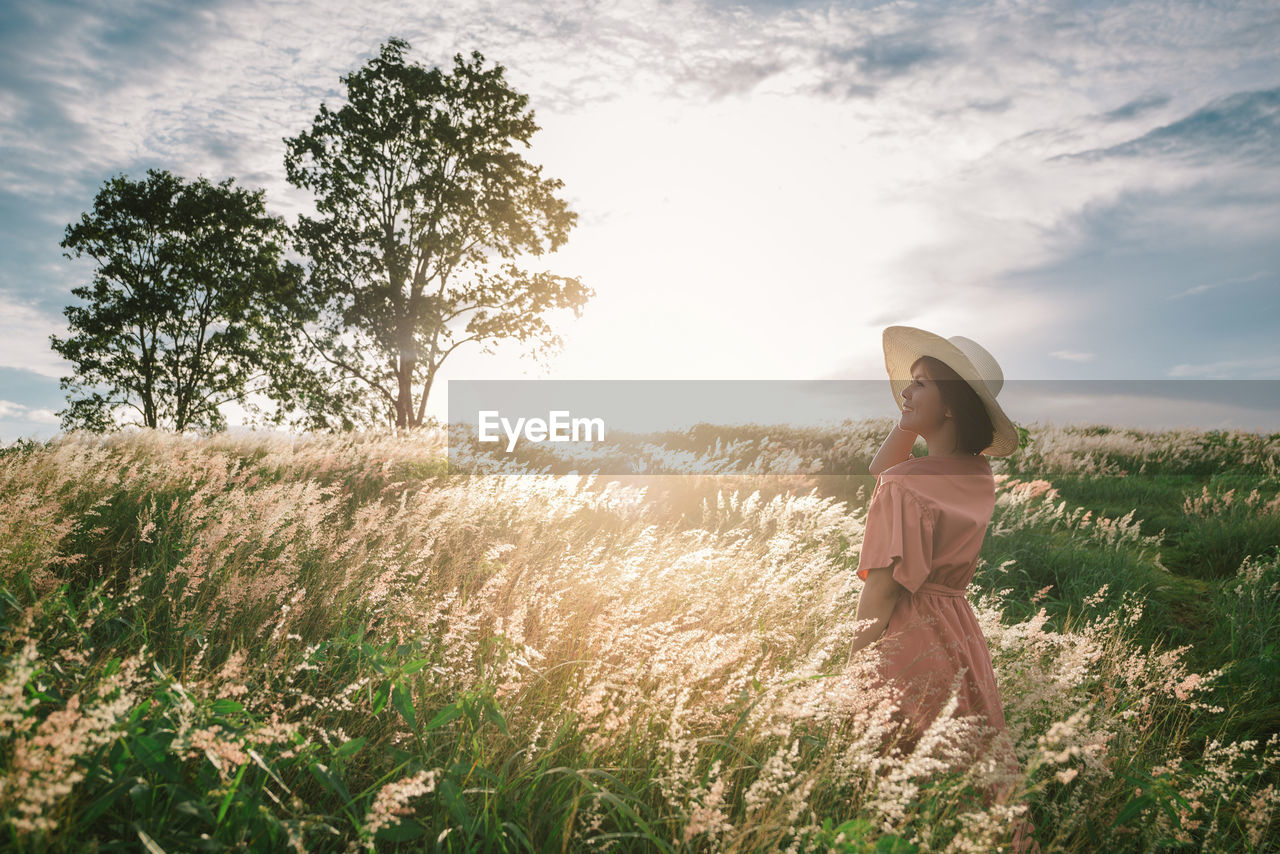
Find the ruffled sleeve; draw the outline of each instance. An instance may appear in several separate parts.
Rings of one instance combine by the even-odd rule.
[[[865,581],[870,569],[892,566],[892,577],[913,594],[927,579],[932,567],[934,523],[933,513],[912,491],[897,480],[881,478],[872,494],[867,514],[864,538],[856,572]]]

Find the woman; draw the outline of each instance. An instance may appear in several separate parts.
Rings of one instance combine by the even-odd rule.
[[[994,506],[994,480],[987,456],[1006,456],[1018,447],[1017,430],[995,399],[1003,384],[1003,372],[990,353],[970,339],[957,335],[948,339],[914,327],[890,326],[882,333],[886,366],[901,417],[870,464],[878,480],[871,497],[857,573],[864,582],[855,619],[871,621],[856,637],[850,655],[879,640],[881,677],[901,691],[898,747],[909,753],[948,700],[954,688],[957,698],[956,716],[981,714],[995,735],[1006,725],[987,644],[963,591],[973,577],[980,549]],[[929,456],[917,458],[910,453],[917,435],[925,438]],[[1003,800],[1007,792],[990,789],[986,800]],[[1023,825],[1015,843],[1031,829]]]

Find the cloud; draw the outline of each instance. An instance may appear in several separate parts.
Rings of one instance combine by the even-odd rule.
[[[58,378],[70,372],[70,365],[50,348],[49,334],[55,334],[64,337],[67,331],[65,323],[57,323],[38,309],[0,294],[0,366],[25,370],[48,378]]]
[[[64,170],[68,164],[79,169],[116,160],[123,151],[108,143],[117,141],[87,116],[85,108],[97,101],[115,102],[162,82],[169,70],[186,65],[216,33],[218,16],[225,8],[203,8],[183,3],[150,3],[122,1],[105,6],[60,2],[6,4],[6,23],[0,41],[0,82],[10,119],[0,131],[0,146],[11,156],[16,151],[43,162],[56,151]]]
[[[731,243],[691,245],[685,260],[700,262],[710,247],[744,256],[767,245],[810,266],[787,265],[774,281],[819,282],[798,303],[825,288],[863,308],[858,322],[985,323],[1012,358],[1048,371],[1087,363],[1063,354],[1097,353],[1091,367],[1131,369],[1137,353],[1144,371],[1240,359],[1272,340],[1261,330],[1275,319],[1276,299],[1227,281],[1280,267],[1272,243],[1278,202],[1274,102],[1280,15],[1272,0],[1244,0],[1228,10],[1150,2],[1028,5],[665,0],[590,5],[552,0],[444,0],[425,9],[388,0],[249,3],[236,0],[211,7],[173,2],[9,4],[0,47],[0,297],[28,312],[0,332],[0,365],[31,366],[50,379],[65,372],[46,346],[70,287],[81,282],[57,249],[62,226],[87,208],[102,179],[119,171],[138,177],[148,165],[265,187],[272,211],[292,217],[312,201],[283,180],[282,140],[308,125],[321,101],[341,102],[339,76],[361,66],[390,34],[407,38],[415,61],[439,65],[475,47],[505,67],[549,131],[559,121],[565,164],[590,146],[616,154],[618,179],[596,195],[570,182],[575,204],[621,258],[636,250],[632,218],[656,216],[641,205],[705,179],[706,193],[682,198],[705,219],[736,217],[752,224]],[[1199,295],[1212,288],[1215,300],[1192,300],[1175,316],[1172,294]],[[637,170],[633,165],[656,153],[678,167]],[[602,264],[598,285],[629,281]],[[1073,349],[1048,353],[1044,341],[1071,342]],[[644,194],[635,190],[636,174],[652,176]],[[815,223],[808,243],[796,223]],[[1057,335],[1073,323],[1085,333]]]
[[[717,60],[686,66],[676,78],[676,89],[686,83],[697,84],[704,88],[710,98],[715,100],[728,96],[747,94],[763,81],[781,71],[784,66],[782,60],[759,61],[751,59]]]
[[[1178,299],[1190,296],[1194,296],[1220,288],[1235,285],[1251,284],[1276,278],[1275,274],[1268,271],[1259,271],[1249,275],[1236,277],[1210,283],[1197,285],[1180,292],[1168,295],[1168,299]]]
[[[1072,243],[1071,249],[1115,253],[1174,251],[1189,243],[1207,250],[1217,247],[1228,252],[1244,243],[1267,240],[1275,235],[1273,223],[1280,214],[1280,174],[1250,170],[1231,170],[1226,164],[1208,175],[1185,175],[1170,171],[1150,179],[1134,175],[1129,186],[1084,203],[1080,208],[1064,217],[1059,234],[1061,239]],[[1151,186],[1159,182],[1170,186]]]
[[[1005,96],[986,99],[981,99],[970,101],[966,106],[968,109],[983,113],[1004,113],[1013,107],[1015,99],[1011,96]]]
[[[1075,362],[1089,362],[1094,360],[1096,354],[1091,352],[1081,352],[1066,350],[1052,351],[1049,355],[1059,359]]]
[[[9,442],[21,436],[46,439],[57,433],[60,421],[52,407],[59,406],[46,384],[42,382],[37,385],[29,381],[30,377],[22,376],[23,372],[0,368],[0,385],[10,397],[20,397],[41,401],[48,401],[47,405],[25,403],[10,399],[0,399],[0,442]]]
[[[934,42],[923,33],[892,33],[872,36],[862,43],[838,48],[828,48],[820,53],[820,59],[842,66],[850,66],[859,73],[871,79],[899,76],[909,73],[924,65],[942,60],[953,55],[953,51],[943,45]]]
[[[822,79],[816,88],[817,93],[848,98],[871,98],[881,91],[881,84],[892,79],[908,77],[924,67],[942,61],[953,54],[943,45],[935,43],[918,33],[891,33],[882,35],[872,35],[857,43],[821,47],[817,50],[816,61]]]
[[[61,422],[52,410],[45,408],[31,408],[25,405],[6,400],[0,400],[0,419],[21,421],[29,423],[51,425],[56,425]]]
[[[1170,104],[1171,96],[1164,94],[1150,94],[1138,97],[1116,108],[1102,114],[1101,118],[1105,121],[1112,122],[1129,120]]]
[[[1106,158],[1161,157],[1180,158],[1199,165],[1207,165],[1231,159],[1269,165],[1280,165],[1280,88],[1242,92],[1216,99],[1178,121],[1159,127],[1136,138],[1119,144],[1056,157],[1097,161]]]

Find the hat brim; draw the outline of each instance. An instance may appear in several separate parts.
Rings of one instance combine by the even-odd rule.
[[[912,382],[911,367],[920,356],[930,356],[946,363],[972,387],[982,401],[995,429],[992,443],[980,453],[990,456],[1007,456],[1019,447],[1017,429],[1005,413],[968,357],[955,345],[943,337],[919,328],[898,325],[885,328],[883,335],[885,362],[895,403],[901,411],[903,404],[901,393]]]

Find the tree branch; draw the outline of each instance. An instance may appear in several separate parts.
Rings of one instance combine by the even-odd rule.
[[[378,383],[369,379],[358,369],[351,366],[340,360],[334,358],[318,345],[304,327],[300,324],[299,329],[311,345],[313,350],[323,359],[338,367],[342,368],[363,381],[374,390],[380,392],[393,406],[396,398]]]

